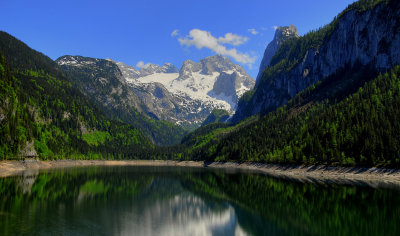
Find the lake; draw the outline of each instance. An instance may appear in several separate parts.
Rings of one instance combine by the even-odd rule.
[[[278,179],[256,173],[204,168],[173,167],[97,167],[93,166],[35,172],[27,172],[21,175],[0,179],[0,235],[7,235],[399,235],[400,209],[400,190],[393,187],[375,188],[358,183],[354,185],[341,185],[333,183],[303,183],[298,181]]]

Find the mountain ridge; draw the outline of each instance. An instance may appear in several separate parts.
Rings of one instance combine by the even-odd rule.
[[[289,39],[283,43],[271,60],[271,66],[265,70],[263,79],[254,89],[243,96],[241,102],[250,107],[250,114],[232,124],[214,123],[204,126],[185,136],[181,143],[188,148],[178,155],[182,158],[211,161],[247,161],[275,163],[312,165],[373,166],[388,166],[398,168],[400,164],[399,121],[400,65],[397,61],[400,20],[399,16],[400,2],[394,0],[382,1],[361,0],[351,5],[339,14],[331,24],[297,39]],[[378,32],[363,48],[367,51],[380,52],[380,59],[358,60],[358,50],[350,51],[354,57],[354,63],[343,63],[347,58],[342,58],[338,62],[344,65],[328,76],[322,78],[314,83],[302,84],[306,88],[295,94],[293,98],[287,97],[288,102],[276,104],[277,108],[264,109],[251,112],[251,108],[257,108],[257,102],[261,103],[277,98],[267,96],[268,88],[274,92],[274,86],[280,86],[283,94],[287,93],[284,83],[288,77],[282,76],[302,65],[313,65],[302,58],[318,57],[318,54],[310,54],[310,50],[324,50],[324,43],[335,37],[337,42],[346,37],[334,33],[346,32],[346,26],[365,28],[370,27]],[[382,37],[393,35],[393,44],[386,47]],[[358,42],[351,41],[341,46],[357,49]],[[346,55],[346,51],[336,50],[333,54]],[[295,76],[303,77],[303,71]],[[348,21],[349,14],[355,17]],[[389,20],[387,23],[383,24],[382,20]],[[392,59],[384,60],[385,56]],[[361,39],[366,37],[362,34]]]
[[[126,82],[117,64],[111,60],[94,58],[79,56],[70,56],[68,55],[57,58],[56,62],[67,76],[71,78],[74,86],[87,95],[90,100],[97,104],[110,119],[118,119],[136,127],[148,138],[156,144],[163,145],[170,145],[178,143],[185,133],[184,129],[171,123],[165,121],[161,121],[154,118],[148,108]]]
[[[119,63],[120,68],[126,80],[145,103],[151,105],[156,117],[160,119],[166,119],[180,125],[186,124],[190,126],[198,127],[211,112],[215,109],[224,109],[233,113],[239,98],[244,92],[249,90],[254,86],[255,82],[246,72],[242,67],[234,63],[227,58],[219,55],[202,58],[198,63],[188,60],[183,63],[178,73],[174,70],[170,70],[170,73],[158,73],[155,67],[153,74],[147,74],[142,75],[133,73],[133,67]],[[154,94],[156,90],[163,93]]]
[[[297,29],[293,24],[289,26],[278,27],[275,31],[275,34],[273,39],[266,47],[262,61],[261,60],[259,71],[256,78],[256,83],[259,83],[260,80],[263,75],[264,70],[269,66],[273,56],[274,56],[283,42],[289,39],[294,38],[300,37]]]
[[[400,24],[398,17],[400,13],[400,4],[395,1],[360,1],[351,5],[329,24],[317,31],[313,31],[300,38],[293,38],[285,41],[272,58],[269,67],[264,71],[263,76],[252,92],[248,94],[240,101],[233,120],[237,122],[249,116],[257,114],[265,114],[286,103],[298,93],[311,85],[333,74],[348,65],[353,66],[357,64],[365,65],[373,63],[377,71],[384,71],[389,69],[393,66],[400,63],[400,36],[399,32]],[[392,39],[389,43],[386,39]]]
[[[86,96],[73,86],[69,78],[65,77],[55,62],[45,55],[30,48],[26,44],[5,32],[0,30],[0,159],[15,159],[29,157],[38,157],[42,159],[49,159],[70,158],[74,159],[85,158],[102,158],[128,157],[127,150],[131,153],[140,153],[146,148],[152,148],[151,143],[134,127],[118,121],[107,119],[97,106],[88,100]],[[120,154],[116,155],[115,150],[121,150]]]

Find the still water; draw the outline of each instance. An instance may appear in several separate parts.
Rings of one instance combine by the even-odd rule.
[[[277,179],[260,174],[244,172],[230,172],[200,168],[158,167],[81,167],[70,169],[26,173],[22,175],[0,179],[0,235],[400,235],[400,190],[393,188],[376,188],[360,185],[317,184]]]

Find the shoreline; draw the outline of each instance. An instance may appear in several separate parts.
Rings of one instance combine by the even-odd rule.
[[[294,165],[271,164],[255,163],[217,162],[206,163],[202,161],[184,161],[162,160],[64,160],[50,161],[27,160],[23,161],[0,161],[0,178],[16,175],[20,175],[26,172],[54,169],[59,169],[75,167],[100,166],[162,166],[193,167],[217,169],[223,169],[229,172],[238,172],[242,171],[263,174],[277,178],[303,182],[322,183],[320,184],[329,183],[360,185],[366,185],[374,187],[386,186],[393,187],[400,187],[400,169],[388,169],[372,167],[373,168],[357,167],[346,167],[316,166]]]
[[[383,187],[400,189],[400,169],[392,169],[372,167],[337,167],[322,165],[312,165],[310,166],[302,165],[251,163],[241,163],[228,162],[224,163],[212,163],[207,167],[220,168],[228,170],[244,170],[267,175],[275,178],[304,183],[329,184],[367,186],[375,188]]]

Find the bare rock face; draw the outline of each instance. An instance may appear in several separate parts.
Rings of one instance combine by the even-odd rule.
[[[38,155],[35,149],[34,145],[34,141],[32,140],[31,142],[27,141],[24,147],[20,152],[19,154],[23,157],[34,158],[38,157]]]
[[[239,97],[244,93],[254,87],[255,81],[246,72],[241,66],[235,64],[227,58],[219,55],[203,58],[197,63],[190,60],[186,60],[179,71],[172,65],[168,63],[161,67],[151,66],[151,73],[149,69],[143,74],[143,67],[138,74],[132,68],[122,63],[117,63],[127,82],[142,101],[147,107],[147,111],[156,119],[172,121],[177,124],[188,127],[198,127],[214,109],[223,109],[227,110],[232,114],[236,108]]]
[[[256,78],[257,83],[258,83],[263,74],[264,70],[269,66],[272,58],[275,54],[279,48],[282,43],[287,40],[293,38],[297,38],[299,37],[297,29],[294,25],[290,25],[289,27],[278,27],[275,32],[275,35],[273,39],[268,45],[264,53],[263,59],[262,60],[260,66],[259,72]]]
[[[63,71],[70,79],[74,87],[78,89],[86,95],[88,99],[97,104],[99,108],[111,119],[118,119],[134,126],[148,138],[156,144],[163,145],[169,145],[179,143],[185,132],[184,128],[165,122],[160,122],[157,113],[167,110],[173,106],[166,100],[169,96],[168,91],[161,86],[156,85],[151,87],[141,88],[145,92],[135,92],[124,77],[139,78],[142,73],[152,73],[151,70],[168,73],[178,71],[173,65],[167,64],[161,67],[157,66],[148,65],[147,69],[138,71],[136,68],[121,63],[117,63],[110,59],[100,59],[78,56],[63,56],[55,61]],[[80,125],[82,133],[88,133],[92,132],[82,122]],[[152,108],[159,104],[160,109],[158,112]],[[149,94],[154,100],[147,99],[146,94]],[[69,115],[64,113],[64,119],[68,119]]]
[[[117,64],[124,77],[134,78],[138,78],[140,77],[140,73],[135,67],[127,65],[121,62],[117,62],[116,64]]]
[[[116,64],[112,60],[108,59],[107,60],[78,56],[64,56],[57,59],[56,62],[64,71],[68,75],[72,77],[78,88],[91,99],[102,106],[115,111],[131,110],[133,109],[141,112],[145,112],[145,107],[135,93],[127,85],[123,75]],[[129,70],[127,73],[135,74],[135,70]]]
[[[158,73],[178,73],[179,71],[173,64],[169,63],[165,63],[163,66],[159,67],[159,69],[155,72]]]
[[[153,118],[159,120],[167,120],[180,125],[190,128],[197,117],[202,116],[206,116],[212,111],[208,109],[200,109],[202,104],[198,101],[194,101],[187,97],[172,93],[168,90],[167,90],[163,84],[156,82],[151,83],[141,83],[130,85],[134,92],[138,95],[142,102],[146,105],[149,115]]]
[[[312,84],[334,74],[339,70],[347,67],[351,69],[356,65],[367,66],[371,65],[377,71],[385,71],[400,63],[400,2],[391,0],[388,4],[384,1],[373,8],[369,10],[361,11],[356,9],[343,11],[345,12],[340,15],[333,31],[323,42],[318,48],[310,47],[302,58],[297,58],[298,63],[291,68],[287,68],[271,76],[265,75],[259,79],[253,93],[247,101],[240,102],[233,120],[239,121],[249,116],[256,114],[269,112],[286,103],[297,94]],[[295,40],[304,40],[301,37]]]
[[[179,71],[175,66],[170,63],[166,63],[162,66],[160,67],[159,65],[153,64],[148,64],[144,67],[139,70],[137,70],[134,66],[130,66],[125,64],[122,62],[118,62],[116,63],[121,71],[123,76],[127,78],[132,78],[136,79],[137,78],[142,77],[156,73],[178,73]]]
[[[78,88],[91,99],[103,107],[107,108],[106,113],[123,114],[129,113],[134,118],[136,111],[158,120],[166,120],[182,126],[191,128],[200,126],[206,117],[215,109],[226,109],[232,114],[236,108],[239,97],[245,92],[253,88],[255,81],[246,72],[243,68],[235,64],[226,57],[217,55],[202,59],[197,63],[190,60],[185,61],[180,70],[170,63],[161,66],[154,64],[148,64],[139,70],[132,66],[127,65],[121,62],[115,62],[109,58],[105,60],[78,56],[63,56],[56,60],[58,64],[76,83]]]

